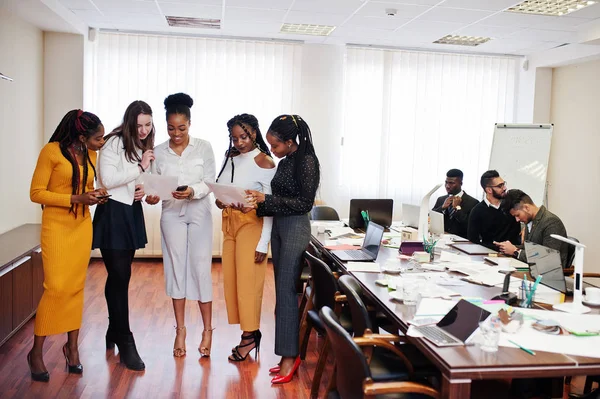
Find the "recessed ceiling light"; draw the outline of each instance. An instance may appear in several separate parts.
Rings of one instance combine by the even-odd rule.
[[[220,29],[220,19],[214,19],[196,18],[186,17],[166,16],[167,21],[169,25],[174,27],[191,28],[219,29]]]
[[[281,27],[280,32],[284,33],[297,34],[307,35],[322,36],[328,36],[337,27],[333,26],[322,25],[306,24],[296,24],[284,23]]]
[[[461,35],[448,35],[433,42],[433,43],[442,44],[458,45],[467,46],[477,46],[492,39],[485,37],[461,36]]]
[[[510,12],[541,15],[556,16],[566,15],[597,3],[595,0],[525,0],[523,2],[508,9],[506,11]]]

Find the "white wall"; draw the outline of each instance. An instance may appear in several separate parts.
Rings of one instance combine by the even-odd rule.
[[[76,34],[51,32],[44,32],[44,138],[47,142],[64,115],[70,110],[83,108],[84,88],[84,36]]]
[[[574,236],[587,245],[585,253],[585,272],[600,272],[600,247],[596,244],[600,219],[597,202],[600,197],[600,158],[597,153],[600,148],[600,66],[600,60],[574,65],[555,68],[552,81],[551,119],[554,124],[554,129],[548,176],[550,184],[549,191],[549,208],[562,219],[569,235]]]
[[[0,186],[3,192],[0,209],[0,234],[25,223],[41,222],[41,210],[39,205],[31,203],[29,199],[29,187],[39,151],[43,144],[43,31],[22,20],[6,9],[0,8],[0,72],[13,78],[13,83],[0,79]]]

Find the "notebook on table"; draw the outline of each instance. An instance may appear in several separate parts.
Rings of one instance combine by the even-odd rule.
[[[468,242],[460,242],[456,243],[448,244],[448,246],[456,249],[469,255],[484,255],[495,254],[498,252],[481,245]]]
[[[429,325],[416,327],[417,330],[426,338],[438,346],[458,346],[468,344],[479,327],[479,323],[487,319],[491,313],[465,300],[461,300],[435,325]]]
[[[363,243],[359,249],[347,250],[334,250],[330,252],[343,261],[372,261],[376,260],[381,245],[381,241],[383,237],[384,229],[383,227],[373,222],[369,222]]]

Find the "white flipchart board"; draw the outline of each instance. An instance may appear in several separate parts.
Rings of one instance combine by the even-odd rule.
[[[508,184],[509,189],[520,189],[529,195],[537,206],[546,204],[546,196],[547,174],[553,128],[553,124],[501,124],[497,123],[495,127],[489,167],[498,171],[501,176]]]

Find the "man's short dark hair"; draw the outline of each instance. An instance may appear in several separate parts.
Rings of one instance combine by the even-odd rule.
[[[488,187],[491,182],[492,179],[500,177],[499,173],[495,170],[489,170],[485,172],[484,172],[481,177],[480,182],[481,185],[485,192],[485,188]]]
[[[461,170],[457,169],[451,169],[447,172],[446,176],[450,178],[459,178],[462,182],[463,177],[463,173]]]
[[[533,201],[532,201],[531,197],[521,190],[517,189],[509,189],[506,195],[502,202],[502,208],[505,212],[509,212],[514,209],[518,209],[525,204],[534,205]]]

